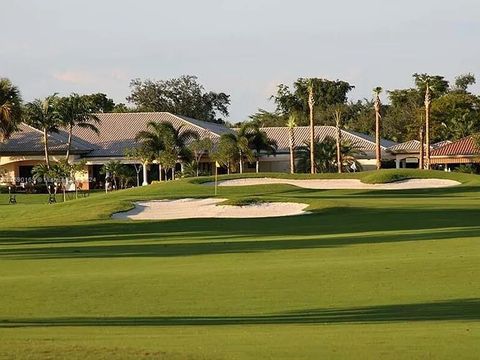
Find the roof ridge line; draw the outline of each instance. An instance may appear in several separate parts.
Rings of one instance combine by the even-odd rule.
[[[221,135],[214,133],[214,132],[200,126],[189,121],[185,119],[180,116],[173,114],[169,112],[164,112],[176,118],[193,126],[207,132],[212,134],[218,137],[222,136]],[[199,120],[195,119],[195,120],[199,121],[203,121],[201,120]]]

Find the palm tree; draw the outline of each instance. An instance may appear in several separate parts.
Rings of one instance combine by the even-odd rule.
[[[381,169],[381,135],[380,137],[381,131],[381,104],[380,95],[383,90],[380,86],[373,89],[374,97],[374,105],[376,122],[375,123],[375,127],[376,149],[376,166],[377,170]]]
[[[117,184],[117,179],[122,171],[123,166],[120,161],[116,160],[112,160],[103,165],[102,169],[100,171],[101,174],[111,178],[113,182],[115,190],[116,189],[118,189]]]
[[[430,168],[430,118],[431,96],[431,89],[429,79],[425,77],[424,81],[425,83],[425,97],[424,101],[425,109],[425,150],[426,162],[425,166],[428,171]]]
[[[160,162],[159,173],[160,180],[162,180],[161,171],[162,173],[162,162],[167,162],[167,168],[172,168],[172,173],[174,178],[174,167],[178,159],[184,161],[191,158],[191,151],[187,148],[187,143],[192,140],[198,139],[199,135],[196,131],[185,129],[183,125],[176,128],[169,122],[156,122],[152,121],[147,124],[147,130],[138,132],[135,139],[141,142],[154,156],[156,160]],[[171,157],[176,155],[175,161],[172,166]],[[166,151],[169,153],[163,156],[161,154]]]
[[[287,126],[289,133],[289,138],[290,160],[290,173],[293,174],[295,173],[295,157],[294,153],[295,147],[295,134],[294,134],[297,124],[296,119],[297,121],[297,114],[293,113],[289,116],[286,126],[287,124]]]
[[[162,151],[165,149],[163,128],[160,123],[152,121],[147,124],[147,130],[144,130],[137,133],[135,137],[136,141],[141,142],[143,148],[147,151],[152,154],[152,158],[157,161]],[[159,180],[162,181],[162,168],[160,163],[159,166]]]
[[[429,170],[431,165],[430,162],[430,143],[431,139],[430,132],[430,119],[432,99],[433,93],[436,93],[437,96],[447,92],[449,87],[448,82],[441,76],[436,76],[425,74],[418,74],[414,74],[415,83],[420,93],[424,95],[425,119],[425,168]]]
[[[337,153],[336,140],[332,137],[328,136],[322,141],[318,138],[315,139],[314,146],[314,153],[315,155],[314,166],[317,172],[334,172],[338,170],[337,157]],[[357,168],[361,168],[361,167],[356,158],[360,155],[364,154],[358,147],[356,144],[344,140],[341,145],[341,150],[342,166],[346,168],[350,167],[354,162]],[[311,167],[309,154],[311,153],[310,144],[306,142],[299,148],[298,155],[298,169],[303,172],[307,172]]]
[[[207,154],[211,154],[213,147],[213,142],[210,136],[212,135],[208,131],[203,139],[197,139],[189,143],[189,148],[193,156],[193,162],[189,165],[193,165],[195,168],[195,173],[198,178],[200,171],[200,162],[203,156]],[[185,168],[184,171],[185,173]]]
[[[47,97],[43,100],[37,99],[32,102],[26,104],[26,122],[32,126],[43,131],[43,136],[45,159],[46,165],[49,170],[50,166],[48,136],[48,132],[57,132],[61,119],[59,114],[54,105],[55,105],[57,99],[56,94]]]
[[[245,137],[248,141],[248,147],[255,152],[253,155],[255,159],[256,163],[256,173],[260,172],[259,171],[259,158],[262,151],[264,151],[269,155],[275,155],[278,147],[277,142],[274,140],[269,138],[265,131],[261,130],[260,123],[257,121],[251,121],[243,124],[239,131],[239,137]]]
[[[214,149],[212,155],[212,159],[221,164],[225,165],[227,169],[227,174],[230,174],[231,169],[233,163],[234,165],[239,158],[239,153],[237,143],[237,137],[233,134],[227,134],[222,134]]]
[[[66,180],[69,175],[69,171],[66,166],[62,163],[55,163],[51,165],[43,164],[39,164],[33,167],[32,171],[33,179],[36,181],[44,182],[46,186],[47,190],[49,194],[55,196],[57,192],[59,185],[62,185],[63,195],[63,199],[65,203],[66,199]],[[54,191],[52,194],[52,188],[50,184],[52,182]]]
[[[11,83],[7,78],[0,78],[0,143],[8,139],[15,130],[16,132],[18,124],[21,122],[22,112],[21,104],[22,100],[18,88]]]
[[[34,181],[39,182],[44,182],[47,188],[49,195],[51,195],[51,189],[49,183],[52,178],[53,178],[52,173],[49,166],[46,165],[48,164],[39,164],[35,166],[34,166],[32,170],[32,177]]]
[[[229,174],[231,166],[238,162],[239,166],[239,172],[243,174],[243,161],[245,160],[250,162],[254,160],[255,156],[250,148],[248,138],[240,132],[238,134],[230,133],[223,134],[220,138],[214,157],[219,162],[227,166],[227,171]]]
[[[136,173],[136,177],[137,187],[140,186],[140,173],[143,169],[143,183],[145,184],[147,181],[147,170],[146,166],[152,161],[153,156],[151,152],[145,146],[141,145],[139,146],[125,149],[125,155],[128,159],[133,160],[139,162],[133,164]]]
[[[100,120],[93,112],[90,108],[89,103],[82,97],[74,93],[68,97],[60,99],[58,103],[58,111],[61,118],[61,125],[67,129],[68,133],[67,149],[65,159],[68,161],[70,154],[73,128],[76,126],[89,129],[98,135],[99,131],[95,124],[99,124]]]
[[[314,174],[316,170],[315,165],[315,157],[314,150],[315,136],[314,113],[314,103],[315,105],[314,94],[313,81],[310,79],[307,86],[308,92],[309,120],[310,118],[310,166],[311,166],[310,170],[311,174]]]

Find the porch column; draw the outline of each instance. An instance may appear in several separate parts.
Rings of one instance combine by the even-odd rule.
[[[145,163],[142,164],[143,174],[143,179],[142,186],[144,186],[148,185],[147,174],[147,164]]]
[[[400,161],[397,157],[397,159],[395,159],[396,169],[400,169]]]

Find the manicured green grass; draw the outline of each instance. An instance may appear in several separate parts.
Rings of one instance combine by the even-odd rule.
[[[219,188],[219,196],[237,204],[253,199],[309,203],[312,215],[259,219],[199,219],[164,221],[115,221],[108,219],[112,212],[131,208],[131,201],[154,198],[204,197],[213,195],[213,188],[185,180],[93,196],[63,204],[47,205],[32,197],[20,198],[17,206],[0,205],[0,358],[51,358],[114,359],[133,358],[178,359],[425,359],[476,359],[480,349],[480,176],[427,172],[421,176],[458,179],[462,186],[432,190],[378,191],[353,190],[331,191],[311,190],[282,185]],[[384,175],[363,173],[352,175],[360,178]]]

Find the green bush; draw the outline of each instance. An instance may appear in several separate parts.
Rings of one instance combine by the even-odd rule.
[[[240,198],[242,199],[237,199],[229,200],[225,202],[221,203],[221,205],[240,206],[240,207],[254,205],[264,203],[265,201],[259,198]]]
[[[463,164],[454,169],[455,172],[473,174],[478,174],[478,170],[474,165],[470,164]]]

